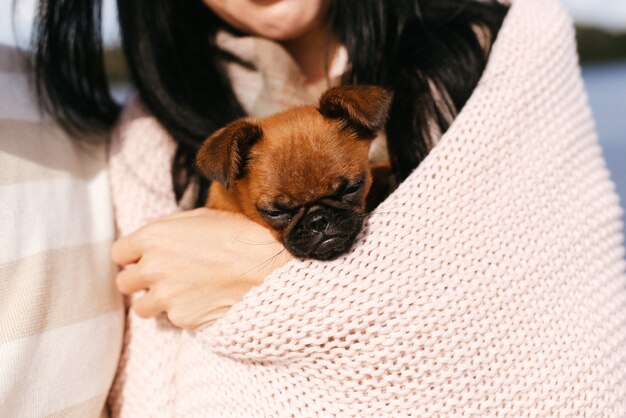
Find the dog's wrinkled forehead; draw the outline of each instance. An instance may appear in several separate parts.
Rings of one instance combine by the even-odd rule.
[[[326,120],[317,111],[296,114],[286,124],[284,120],[271,120],[263,126],[264,138],[254,148],[250,156],[255,162],[250,169],[256,183],[256,193],[260,198],[269,201],[260,203],[270,205],[277,203],[284,206],[295,207],[331,195],[346,181],[357,181],[367,170],[368,143],[354,137],[354,133],[346,132],[339,122]]]

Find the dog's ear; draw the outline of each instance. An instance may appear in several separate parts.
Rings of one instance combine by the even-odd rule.
[[[200,174],[212,181],[217,181],[229,190],[234,181],[243,176],[250,149],[264,135],[261,126],[252,119],[239,119],[220,129],[204,141],[196,156],[196,166]]]
[[[342,121],[346,127],[353,130],[360,136],[367,139],[373,138],[386,124],[388,117],[393,95],[390,91],[379,86],[356,86],[334,87],[325,92],[320,98],[318,111],[325,117]]]

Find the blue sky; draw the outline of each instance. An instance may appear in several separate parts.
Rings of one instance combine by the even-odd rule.
[[[602,26],[614,30],[626,30],[626,0],[561,0],[578,22]],[[28,29],[32,20],[33,10],[37,0],[18,0],[19,7],[16,16],[16,23],[19,39],[23,43],[28,37]],[[11,29],[10,12],[13,0],[0,0],[0,43],[14,44],[15,42]],[[104,15],[105,25],[105,38],[114,43],[116,38],[114,0],[103,0],[105,5]],[[187,1],[185,0],[170,0],[174,1]]]

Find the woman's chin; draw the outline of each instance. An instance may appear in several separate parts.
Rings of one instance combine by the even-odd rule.
[[[213,10],[222,19],[237,29],[250,34],[277,41],[288,41],[299,37],[314,29],[327,9],[328,0],[236,0],[229,2],[225,2],[218,0],[204,0],[205,4]]]

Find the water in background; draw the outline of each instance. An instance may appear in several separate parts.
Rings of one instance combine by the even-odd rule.
[[[622,208],[626,207],[626,62],[617,63],[583,66],[583,75],[597,127],[598,134],[605,158],[621,199]],[[626,232],[626,224],[623,232]]]

